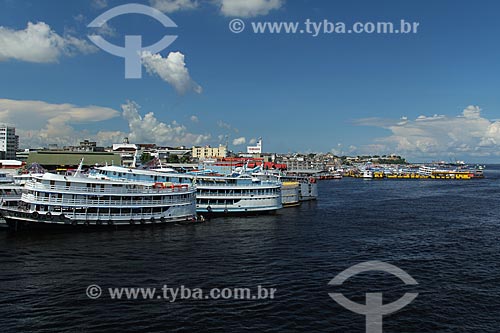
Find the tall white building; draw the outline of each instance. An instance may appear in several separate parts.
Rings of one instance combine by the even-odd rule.
[[[12,160],[16,159],[16,152],[18,144],[18,138],[15,133],[15,127],[12,127],[4,125],[0,125],[0,159],[8,160]]]
[[[262,152],[262,138],[259,138],[256,144],[256,146],[247,146],[247,153],[250,154],[261,154]]]

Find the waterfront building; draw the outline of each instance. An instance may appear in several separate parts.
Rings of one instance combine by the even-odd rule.
[[[247,153],[250,154],[262,154],[262,138],[259,138],[255,146],[247,146]]]
[[[84,160],[83,166],[86,168],[98,165],[114,164],[119,165],[121,164],[121,157],[119,154],[110,152],[88,152],[66,151],[37,151],[35,152],[30,152],[26,162],[27,166],[35,163],[40,165],[47,170],[60,171],[65,171],[68,169],[73,169],[77,167],[83,158]]]
[[[192,147],[192,157],[198,159],[198,160],[208,158],[223,158],[227,156],[227,146],[221,145],[217,147],[212,147],[208,145],[203,147],[195,146]]]
[[[16,152],[18,147],[19,141],[19,137],[15,133],[15,127],[4,125],[0,125],[0,159],[5,160],[14,160],[16,157]]]

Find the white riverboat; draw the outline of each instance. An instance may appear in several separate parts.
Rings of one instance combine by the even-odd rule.
[[[363,172],[362,178],[367,179],[373,179],[374,177],[374,175],[373,170],[369,169],[365,169]]]
[[[259,179],[246,174],[231,176],[217,176],[204,174],[163,172],[148,170],[133,169],[115,166],[96,167],[88,177],[119,181],[127,181],[144,182],[152,184],[159,184],[167,182],[196,185],[196,212],[205,215],[244,215],[270,213],[282,208],[281,195],[281,184],[276,181],[268,181]]]
[[[252,176],[254,176],[264,180],[275,180],[281,183],[282,199],[283,206],[287,207],[300,205],[300,202],[305,201],[316,200],[318,197],[318,183],[314,177],[297,176],[287,175],[277,170],[263,170],[259,167],[257,171],[252,173]]]
[[[0,205],[7,207],[17,207],[22,195],[23,186],[12,184],[0,184]],[[3,218],[0,218],[0,228],[4,228],[8,227],[8,226]]]
[[[210,215],[253,214],[271,213],[282,208],[281,193],[281,184],[278,182],[261,180],[252,176],[243,174],[235,177],[221,176],[201,176],[195,178],[197,191],[196,200],[197,212]]]
[[[47,173],[36,176],[25,184],[24,190],[16,206],[2,204],[0,208],[0,213],[10,227],[16,229],[27,227],[39,227],[55,226],[60,227],[75,226],[96,227],[141,224],[155,224],[185,221],[192,221],[195,217],[195,189],[188,184],[182,184],[164,183],[160,186],[148,183],[101,180],[78,176],[73,177]]]
[[[17,206],[17,202],[21,199],[22,191],[24,187],[24,186],[13,184],[1,184],[0,187],[0,201],[1,205],[6,206]]]
[[[14,182],[15,184],[23,186],[28,182],[32,180],[34,176],[40,176],[44,174],[42,173],[24,173],[26,174],[15,175],[13,176]]]
[[[283,179],[280,173],[272,172],[267,170],[263,172],[260,168],[257,172],[253,172],[252,176],[258,178],[262,180],[279,182],[281,185],[281,195],[282,203],[283,207],[288,207],[299,206],[302,200],[301,198],[302,186],[301,182],[303,180],[298,178],[288,179]]]
[[[0,184],[9,184],[14,182],[14,178],[12,174],[7,172],[0,171]]]

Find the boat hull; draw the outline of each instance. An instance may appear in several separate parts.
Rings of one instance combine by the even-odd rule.
[[[28,217],[4,216],[5,224],[8,229],[15,231],[40,230],[56,229],[63,230],[101,229],[112,229],[142,226],[149,227],[179,223],[194,223],[201,222],[192,215],[187,215],[178,217],[152,220],[113,220],[105,221],[95,220],[91,221],[83,220],[67,220],[63,221],[54,219],[55,220],[42,220],[30,218]]]
[[[209,211],[205,208],[201,209],[197,209],[198,216],[203,216],[204,218],[221,217],[239,217],[250,216],[267,215],[271,215],[275,214],[279,210],[275,208],[273,209],[267,209],[245,210],[231,210],[217,209],[213,209]]]
[[[305,201],[316,200],[318,197],[318,189],[317,182],[302,182],[300,183],[299,192],[299,201]]]

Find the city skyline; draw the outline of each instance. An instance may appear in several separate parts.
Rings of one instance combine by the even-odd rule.
[[[493,1],[476,4],[460,1],[405,3],[394,1],[373,2],[361,1],[362,5],[327,1],[293,1],[276,0],[230,1],[153,0],[139,2],[160,10],[176,23],[177,28],[166,28],[145,15],[124,15],[112,19],[99,29],[86,27],[92,20],[109,9],[128,2],[118,1],[67,2],[61,1],[21,2],[2,0],[0,16],[0,69],[4,75],[0,80],[0,123],[15,126],[22,148],[44,146],[49,144],[72,145],[87,138],[104,145],[120,142],[127,136],[133,142],[149,142],[168,146],[215,145],[228,141],[233,151],[244,151],[263,136],[265,152],[330,152],[336,155],[381,155],[394,153],[415,161],[446,160],[465,160],[469,162],[500,162],[500,100],[497,94],[500,49],[495,43],[500,26],[493,15],[500,6]],[[255,22],[307,22],[321,22],[418,22],[418,32],[407,34],[346,34],[256,33],[251,30]],[[96,34],[117,45],[123,45],[125,35],[142,35],[144,46],[153,43],[166,34],[179,36],[170,46],[156,54],[142,53],[142,79],[124,79],[124,60],[100,50],[86,36]],[[245,23],[246,30],[235,34],[228,26],[236,17]]]

